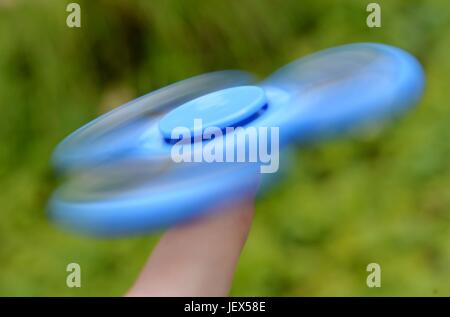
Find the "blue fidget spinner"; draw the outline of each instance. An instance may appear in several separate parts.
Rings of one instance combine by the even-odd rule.
[[[257,82],[250,74],[239,71],[224,71],[205,74],[179,82],[138,98],[103,115],[72,133],[57,146],[53,155],[53,163],[56,169],[69,178],[54,194],[49,202],[49,214],[52,220],[66,228],[90,234],[105,235],[123,235],[149,232],[193,219],[213,211],[215,205],[254,194],[259,183],[260,173],[275,171],[260,157],[252,160],[250,152],[239,156],[240,148],[251,148],[254,144],[253,140],[266,140],[263,149],[258,148],[259,154],[276,153],[290,145],[336,135],[351,128],[371,121],[385,119],[401,113],[416,103],[423,93],[424,77],[422,68],[415,58],[403,50],[382,44],[360,43],[332,48],[300,59],[282,68],[261,82]]]

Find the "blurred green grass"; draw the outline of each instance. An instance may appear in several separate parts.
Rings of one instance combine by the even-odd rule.
[[[158,238],[154,236],[113,240],[96,240],[65,233],[50,224],[45,216],[45,203],[56,183],[48,163],[54,145],[73,130],[101,113],[137,96],[172,82],[203,72],[231,68],[246,69],[262,77],[289,61],[324,48],[357,41],[377,41],[401,47],[417,56],[426,68],[427,88],[421,105],[407,116],[384,129],[364,136],[332,141],[304,148],[296,154],[295,163],[285,181],[257,203],[255,222],[235,276],[232,295],[446,295],[450,295],[450,90],[450,3],[446,1],[377,1],[382,6],[382,28],[370,29],[365,25],[367,1],[296,0],[276,1],[78,1],[82,8],[82,29],[68,29],[65,24],[67,1],[35,1],[1,0],[0,8],[0,295],[121,295],[128,289]],[[68,289],[65,284],[65,266],[72,261],[82,266],[82,289]],[[381,263],[382,288],[367,289],[365,266],[371,262]]]

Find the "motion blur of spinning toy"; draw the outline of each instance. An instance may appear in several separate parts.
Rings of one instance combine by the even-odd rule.
[[[200,217],[213,211],[214,206],[253,195],[262,181],[264,187],[276,182],[275,174],[288,167],[284,157],[289,147],[341,135],[356,127],[402,114],[419,100],[423,92],[424,80],[422,68],[415,58],[403,50],[382,44],[370,43],[357,43],[329,49],[301,58],[283,67],[262,81],[256,81],[252,75],[241,71],[221,71],[193,77],[149,93],[103,115],[72,133],[56,147],[53,157],[53,165],[67,180],[53,195],[49,204],[49,216],[58,224],[71,230],[94,235],[122,235],[146,233]]]

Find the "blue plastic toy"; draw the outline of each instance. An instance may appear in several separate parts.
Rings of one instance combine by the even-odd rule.
[[[68,181],[54,193],[49,204],[50,217],[59,224],[70,229],[91,234],[108,235],[122,235],[148,232],[192,219],[214,210],[216,205],[254,193],[260,178],[260,161],[230,162],[175,162],[172,154],[187,144],[192,145],[192,157],[196,157],[198,150],[208,147],[235,154],[240,145],[251,146],[251,139],[243,137],[239,143],[229,143],[230,137],[238,139],[243,129],[254,128],[258,137],[262,136],[261,128],[277,128],[277,145],[282,150],[289,145],[337,135],[354,127],[376,120],[387,119],[403,112],[418,101],[423,92],[424,78],[422,68],[415,58],[401,49],[381,44],[358,43],[325,50],[298,60],[282,68],[258,84],[250,74],[238,71],[215,72],[191,78],[138,98],[102,116],[74,132],[59,144],[53,155],[53,163],[60,172],[68,175]],[[267,146],[274,151],[275,145],[271,140]],[[181,138],[185,133],[189,136],[188,140]]]

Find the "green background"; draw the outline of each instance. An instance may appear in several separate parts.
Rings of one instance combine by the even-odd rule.
[[[199,73],[228,68],[249,70],[262,77],[291,60],[324,48],[357,41],[375,41],[395,45],[414,53],[425,67],[427,79],[425,96],[419,106],[401,120],[366,134],[305,147],[295,155],[295,161],[285,180],[257,203],[255,221],[235,276],[231,295],[414,295],[437,296],[450,295],[450,28],[450,1],[378,1],[382,8],[382,27],[371,29],[366,26],[366,1],[270,1],[252,0],[235,1],[79,1],[82,11],[82,29],[69,29],[66,25],[66,1],[30,1],[0,0],[0,295],[122,295],[132,283],[157,240],[156,236],[109,240],[92,239],[63,232],[50,224],[45,215],[45,203],[57,183],[49,165],[49,157],[54,146],[67,134],[105,111],[152,90]],[[66,264],[76,262],[82,266],[82,288],[66,288]],[[382,288],[371,289],[366,286],[366,264],[378,262],[382,269]]]

